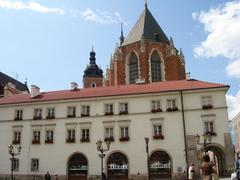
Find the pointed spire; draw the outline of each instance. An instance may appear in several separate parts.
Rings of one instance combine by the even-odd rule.
[[[122,45],[122,43],[123,43],[125,38],[123,34],[123,23],[121,23],[121,32],[120,41],[120,45]]]
[[[170,35],[170,44],[173,48],[174,47],[174,43],[172,37]]]

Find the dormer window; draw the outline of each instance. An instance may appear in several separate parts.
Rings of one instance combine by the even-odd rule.
[[[213,108],[212,99],[212,97],[210,96],[202,96],[201,98],[202,104],[202,108],[205,109],[209,109]]]
[[[94,82],[91,83],[91,88],[96,88],[96,83]]]
[[[42,119],[42,109],[38,108],[37,108],[35,109],[34,110],[34,120],[37,120]]]
[[[15,120],[22,120],[23,114],[23,110],[19,110],[19,109],[15,111]]]
[[[67,117],[71,118],[76,117],[76,107],[74,106],[69,106],[67,109]]]
[[[154,33],[155,41],[159,42],[160,40],[160,35],[158,33]]]

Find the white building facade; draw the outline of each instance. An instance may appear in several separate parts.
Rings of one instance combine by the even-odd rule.
[[[149,137],[149,170],[151,178],[174,178],[183,175],[189,163],[194,162],[198,170],[202,154],[202,146],[197,145],[194,136],[198,134],[211,133],[212,137],[211,143],[207,145],[208,150],[214,153],[220,177],[228,174],[233,168],[232,145],[228,125],[228,115],[225,94],[229,87],[225,85],[209,83],[196,80],[183,80],[146,84],[137,84],[125,86],[90,88],[48,92],[39,93],[35,86],[33,94],[26,94],[14,95],[0,99],[0,177],[10,175],[11,165],[8,150],[8,144],[22,145],[23,149],[14,164],[14,174],[21,179],[30,179],[34,176],[41,177],[48,171],[53,175],[57,174],[59,179],[92,179],[99,178],[101,171],[100,160],[96,146],[97,140],[111,140],[110,149],[106,153],[103,163],[104,171],[110,179],[145,179],[148,173],[145,137]]]
[[[240,113],[239,113],[232,119],[231,124],[232,128],[232,132],[234,141],[235,151],[236,153],[240,153]]]

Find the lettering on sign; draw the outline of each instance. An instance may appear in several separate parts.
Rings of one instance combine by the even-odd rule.
[[[155,162],[151,164],[150,163],[150,168],[153,169],[170,169],[171,165],[170,162],[166,163],[165,164],[158,161],[156,162]]]
[[[114,163],[108,165],[108,167],[109,170],[121,170],[128,169],[128,165],[126,164],[121,165],[113,164]]]

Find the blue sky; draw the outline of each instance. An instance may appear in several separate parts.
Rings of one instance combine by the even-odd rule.
[[[110,57],[113,52],[119,39],[120,33],[120,23],[123,22],[124,34],[126,36],[133,26],[144,9],[144,0],[123,0],[119,1],[111,0],[86,0],[0,0],[0,71],[1,71],[23,82],[27,79],[29,85],[35,84],[40,87],[42,91],[66,89],[70,88],[70,82],[75,81],[82,87],[82,76],[85,68],[89,61],[89,53],[93,45],[95,50],[98,64],[105,70],[109,62]],[[227,96],[230,114],[230,119],[240,111],[240,1],[229,1],[217,0],[205,1],[187,0],[183,1],[173,0],[148,0],[148,7],[168,37],[172,36],[177,49],[182,48],[185,56],[186,64],[186,71],[191,73],[191,78],[207,81],[228,84],[231,86]]]

